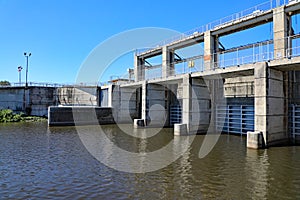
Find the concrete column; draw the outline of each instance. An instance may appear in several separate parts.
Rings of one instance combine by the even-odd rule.
[[[263,136],[264,142],[266,147],[272,145],[283,142],[288,139],[288,99],[287,76],[286,72],[278,71],[274,69],[269,68],[266,63],[260,63],[255,66],[255,132],[261,132]]]
[[[141,118],[146,122],[147,118],[148,114],[147,109],[148,105],[147,104],[147,82],[145,81],[142,85],[142,100],[141,98],[142,103],[141,114]],[[147,124],[145,122],[145,124],[146,126]]]
[[[192,100],[191,95],[192,97],[191,77],[190,74],[186,74],[183,78],[182,89],[182,124],[186,124],[187,132],[188,134],[190,130],[190,125],[192,118],[191,112],[192,108]]]
[[[273,22],[274,42],[274,58],[277,59],[283,58],[287,56],[287,51],[286,51],[288,47],[288,41],[287,37],[289,32],[290,27],[290,20],[288,20],[288,16],[286,15],[284,6],[276,8],[273,11]]]
[[[141,58],[136,55],[134,55],[134,70],[135,82],[136,82],[140,81],[145,80],[145,61]]]
[[[167,78],[169,76],[175,75],[175,70],[173,62],[174,62],[174,51],[169,50],[167,46],[164,46],[162,50],[162,78]]]
[[[215,59],[214,53],[216,52],[215,48],[216,44],[215,45],[216,41],[215,38],[212,36],[211,31],[208,31],[204,33],[204,70],[210,70],[214,68],[214,62],[217,61],[213,59]]]
[[[108,107],[112,107],[113,103],[112,105],[113,97],[113,89],[114,85],[109,85],[108,90]]]

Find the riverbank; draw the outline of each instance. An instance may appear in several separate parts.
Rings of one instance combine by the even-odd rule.
[[[32,116],[25,115],[24,113],[14,113],[12,110],[8,109],[2,109],[4,110],[0,110],[0,123],[18,122],[34,122],[47,121],[47,119],[42,117]]]

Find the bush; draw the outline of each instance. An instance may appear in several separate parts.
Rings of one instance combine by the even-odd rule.
[[[5,80],[4,81],[0,81],[0,86],[11,86],[10,82]]]
[[[17,114],[13,113],[13,111],[9,109],[2,109],[4,110],[0,110],[0,123],[12,122],[29,121],[33,122],[34,121],[45,121],[45,119],[40,117],[27,116],[23,113]]]
[[[23,120],[22,116],[20,115],[22,114],[14,114],[12,110],[8,109],[3,109],[5,110],[0,110],[0,122],[5,122],[3,123],[10,122],[18,122]]]
[[[11,121],[11,120],[13,117],[13,111],[9,109],[3,109],[5,110],[1,110],[0,113],[0,122],[7,122]]]

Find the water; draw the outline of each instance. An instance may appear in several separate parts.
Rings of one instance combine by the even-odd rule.
[[[48,129],[47,123],[19,123],[15,124],[0,124],[0,199],[118,199],[300,199],[300,150],[299,146],[287,147],[279,147],[256,151],[245,149],[245,138],[240,136],[222,135],[213,151],[203,159],[198,159],[198,153],[204,136],[197,136],[186,154],[175,162],[162,169],[153,172],[136,174],[132,173],[119,172],[104,165],[91,156],[82,143],[74,127],[61,127]],[[165,129],[158,135],[147,140],[137,139],[120,133],[114,124],[104,128],[108,137],[122,148],[138,153],[144,145],[147,144],[143,151],[152,151],[173,140],[172,129]],[[181,138],[177,138],[177,145],[180,144]],[[93,127],[85,127],[89,130],[93,130]]]

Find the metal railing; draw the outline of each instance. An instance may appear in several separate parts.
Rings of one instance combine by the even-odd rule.
[[[212,56],[212,61],[208,63],[204,61],[204,55],[199,55],[195,56],[171,63],[171,70],[167,71],[167,76],[174,76],[182,74],[190,73],[207,71],[216,69],[255,63],[260,62],[268,62],[268,61],[286,58],[290,58],[300,56],[300,34],[295,34],[295,35],[280,39],[275,41],[273,40],[267,40],[251,44],[241,46],[223,51],[219,51]],[[140,66],[145,68],[145,77],[142,77],[142,79],[149,80],[153,79],[162,78],[163,74],[163,65],[158,65],[153,68],[159,69],[155,71],[152,67]],[[285,43],[286,49],[274,49],[274,43],[280,46]]]
[[[28,82],[28,87],[53,87],[57,88],[62,87],[93,87],[109,85],[110,84],[107,80],[107,82],[96,82],[90,83],[86,82],[82,83],[55,83],[37,82]],[[4,88],[5,87],[25,87],[25,82],[20,82],[22,83],[16,82],[17,83],[13,82],[14,83],[10,83],[10,85],[0,85],[0,87]]]
[[[62,87],[63,85],[64,84],[53,83],[37,82],[28,82],[28,86],[46,87]],[[24,82],[20,82],[22,83],[16,82],[18,83],[10,83],[10,85],[0,85],[0,87],[25,87],[26,83]]]
[[[272,0],[265,2],[242,11],[233,14],[215,21],[211,22],[207,24],[178,35],[175,36],[171,38],[157,43],[147,48],[142,49],[135,52],[139,55],[140,54],[166,45],[175,42],[185,39],[194,35],[200,34],[213,29],[222,27],[239,20],[245,19],[250,17],[254,17],[258,15],[271,10],[274,8],[292,3],[298,2],[298,0]]]
[[[226,68],[232,66],[236,66],[253,63],[265,61],[269,61],[274,59],[274,49],[273,40],[267,40],[269,41],[265,41],[258,43],[252,44],[235,48],[226,51],[222,51],[215,54],[213,56],[217,58],[217,62],[214,62],[215,69],[216,68]]]

